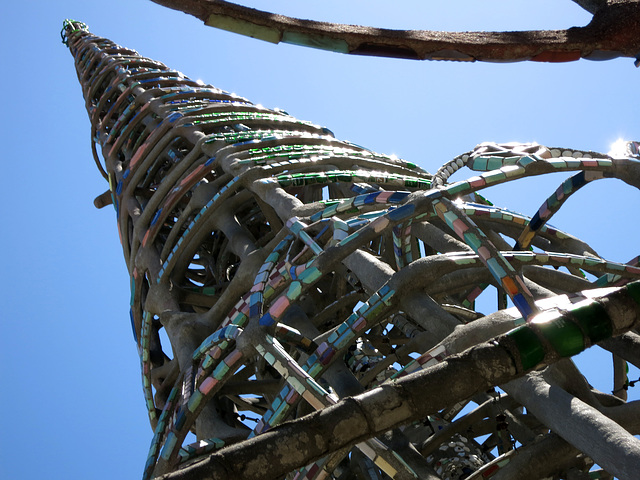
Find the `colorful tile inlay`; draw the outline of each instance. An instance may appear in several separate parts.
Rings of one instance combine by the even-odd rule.
[[[62,37],[73,55],[92,125],[91,140],[98,169],[107,180],[130,278],[130,319],[140,356],[144,400],[154,432],[143,478],[150,479],[232,444],[262,433],[287,420],[333,405],[342,398],[446,362],[452,351],[442,330],[489,322],[475,307],[481,294],[493,285],[498,289],[497,309],[505,312],[514,329],[494,342],[508,344],[517,369],[539,368],[549,350],[565,358],[611,336],[614,330],[607,308],[597,300],[598,287],[611,287],[639,303],[640,256],[622,264],[590,254],[576,255],[575,238],[547,224],[573,193],[590,182],[639,170],[639,142],[627,142],[615,156],[535,144],[483,144],[446,162],[432,175],[411,163],[336,139],[330,130],[193,80],[159,63],[94,35],[80,22],[66,21]],[[466,399],[460,399],[437,414],[394,431],[395,441],[372,437],[348,451],[334,453],[289,475],[296,480],[340,478],[419,478],[425,468],[440,478],[456,480],[472,475],[487,478],[510,464],[508,423],[501,421],[485,440],[455,431]],[[491,204],[483,190],[502,183],[558,172],[570,174],[530,217]],[[564,291],[567,277],[577,284],[592,287],[577,297],[536,298],[540,291]],[[500,438],[499,457],[491,462],[486,454]],[[184,446],[190,430],[201,439]],[[511,414],[522,416],[524,411],[517,404]],[[165,332],[172,345],[162,345]],[[475,173],[461,178],[464,168]],[[103,163],[95,147],[102,147]]]

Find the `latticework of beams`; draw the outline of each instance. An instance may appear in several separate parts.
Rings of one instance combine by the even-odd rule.
[[[329,130],[190,79],[164,65],[89,33],[82,23],[67,20],[62,34],[74,57],[92,127],[95,160],[110,186],[96,201],[96,206],[114,205],[131,284],[131,321],[141,360],[145,398],[154,435],[143,477],[204,478],[202,458],[209,459],[207,478],[272,478],[312,479],[317,478],[512,478],[520,458],[544,451],[557,455],[531,475],[566,476],[588,471],[594,461],[604,468],[599,474],[624,476],[640,462],[636,402],[625,403],[625,361],[640,366],[637,351],[639,257],[624,264],[607,261],[582,241],[547,224],[575,190],[606,177],[640,188],[638,142],[628,142],[621,157],[533,144],[482,144],[446,163],[433,176],[413,164],[335,138]],[[570,175],[531,218],[493,205],[479,193],[493,185],[559,171]],[[601,341],[615,354],[615,396],[593,390],[568,358]],[[486,316],[475,310],[475,299],[486,288],[498,290],[498,311]],[[558,388],[577,410],[571,419],[561,417],[548,388]],[[466,180],[448,184],[450,174],[464,168],[478,173]],[[504,382],[548,365],[546,370],[509,383]],[[224,458],[225,452],[240,452],[240,464]],[[165,330],[171,345],[162,345],[160,331]],[[621,440],[615,444],[606,439],[612,431]],[[330,430],[353,421],[353,429]],[[310,431],[327,428],[309,441]],[[501,384],[503,393],[490,388]]]

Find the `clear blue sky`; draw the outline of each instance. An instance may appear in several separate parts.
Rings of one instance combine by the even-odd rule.
[[[59,32],[65,17],[86,22],[92,31],[202,80],[266,106],[283,108],[294,116],[328,126],[338,137],[412,161],[432,172],[449,159],[483,141],[519,141],[606,151],[617,138],[640,140],[639,71],[628,58],[601,63],[582,61],[565,64],[485,64],[433,63],[348,56],[284,45],[273,45],[205,27],[199,20],[143,0],[114,0],[110,2],[60,0],[52,2],[4,1],[0,9],[3,25],[0,31],[2,112],[0,120],[3,218],[0,240],[2,260],[0,338],[3,425],[0,440],[0,477],[8,479],[140,479],[152,433],[147,421],[141,389],[138,358],[129,323],[128,278],[118,240],[113,209],[95,210],[91,201],[108,187],[93,165],[89,139],[90,126],[70,54],[60,42]],[[257,2],[252,5],[294,15],[390,27],[469,30],[493,29],[563,28],[587,23],[589,16],[569,0],[476,2],[470,1],[417,2],[345,1],[302,2],[299,11],[281,1]],[[638,191],[610,179],[587,186],[573,198],[551,223],[590,242],[605,258],[623,263],[638,254]],[[531,215],[563,179],[555,178],[486,194],[495,203]],[[589,379],[606,392],[611,385],[597,383],[609,376],[609,366],[593,361]]]

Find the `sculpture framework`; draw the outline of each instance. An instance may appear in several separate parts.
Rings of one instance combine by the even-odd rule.
[[[516,478],[513,472],[563,478],[588,472],[594,460],[603,467],[590,478],[626,477],[640,462],[636,406],[625,403],[625,360],[639,366],[637,326],[640,296],[638,256],[623,265],[603,259],[586,243],[547,224],[571,194],[590,182],[613,177],[640,188],[639,143],[628,142],[620,159],[593,152],[528,144],[482,144],[446,163],[432,175],[415,165],[336,139],[328,129],[253,104],[242,98],[191,80],[159,63],[94,35],[80,22],[66,21],[62,32],[74,58],[90,118],[94,158],[110,189],[95,200],[98,207],[114,204],[131,283],[131,321],[141,360],[145,398],[154,435],[143,477],[199,478],[204,468],[212,478],[393,478]],[[571,174],[531,218],[493,205],[479,193],[492,185],[558,171]],[[597,342],[614,353],[614,396],[593,390],[568,358]],[[486,288],[498,288],[497,311],[486,316],[475,309],[475,300]],[[564,400],[597,419],[557,418]],[[351,410],[366,420],[337,430],[341,412]],[[464,371],[474,361],[480,374],[466,378],[447,373],[461,364]],[[448,178],[460,168],[479,172],[466,180],[449,183]],[[240,468],[224,456],[231,444],[237,447]],[[435,374],[441,373],[435,390],[419,390]],[[544,453],[547,465],[522,465]],[[162,345],[160,330],[165,329],[172,345]],[[505,385],[506,381],[533,370],[540,371]],[[561,402],[549,398],[549,388],[558,390]],[[201,462],[222,457],[223,467]],[[301,439],[311,431],[317,436],[306,444]],[[299,430],[286,441],[287,428]]]

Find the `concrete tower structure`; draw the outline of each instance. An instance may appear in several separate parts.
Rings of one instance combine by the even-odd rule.
[[[518,478],[582,478],[596,461],[603,469],[589,478],[623,477],[640,459],[639,442],[629,432],[638,427],[625,400],[625,360],[638,363],[637,333],[610,339],[635,326],[638,316],[638,257],[625,265],[604,260],[585,242],[546,224],[576,189],[601,178],[616,177],[637,188],[640,184],[638,143],[628,143],[623,157],[531,144],[482,144],[446,163],[432,175],[416,165],[335,138],[331,131],[193,80],[157,62],[91,33],[81,22],[66,21],[62,35],[73,56],[89,114],[95,161],[110,187],[95,203],[114,206],[131,287],[131,324],[140,355],[145,400],[154,434],[144,477],[195,478],[227,478],[445,479],[516,478],[513,472],[534,472]],[[492,185],[557,171],[569,176],[531,218],[493,205],[482,195]],[[615,395],[592,391],[569,357],[598,342],[615,353]],[[486,315],[476,310],[476,298],[488,288],[497,292],[496,312]],[[449,176],[463,168],[476,172],[466,180],[448,183]],[[554,366],[494,389],[496,385],[559,360]],[[239,455],[236,463],[223,455],[230,450]],[[435,384],[423,383],[445,371]]]

